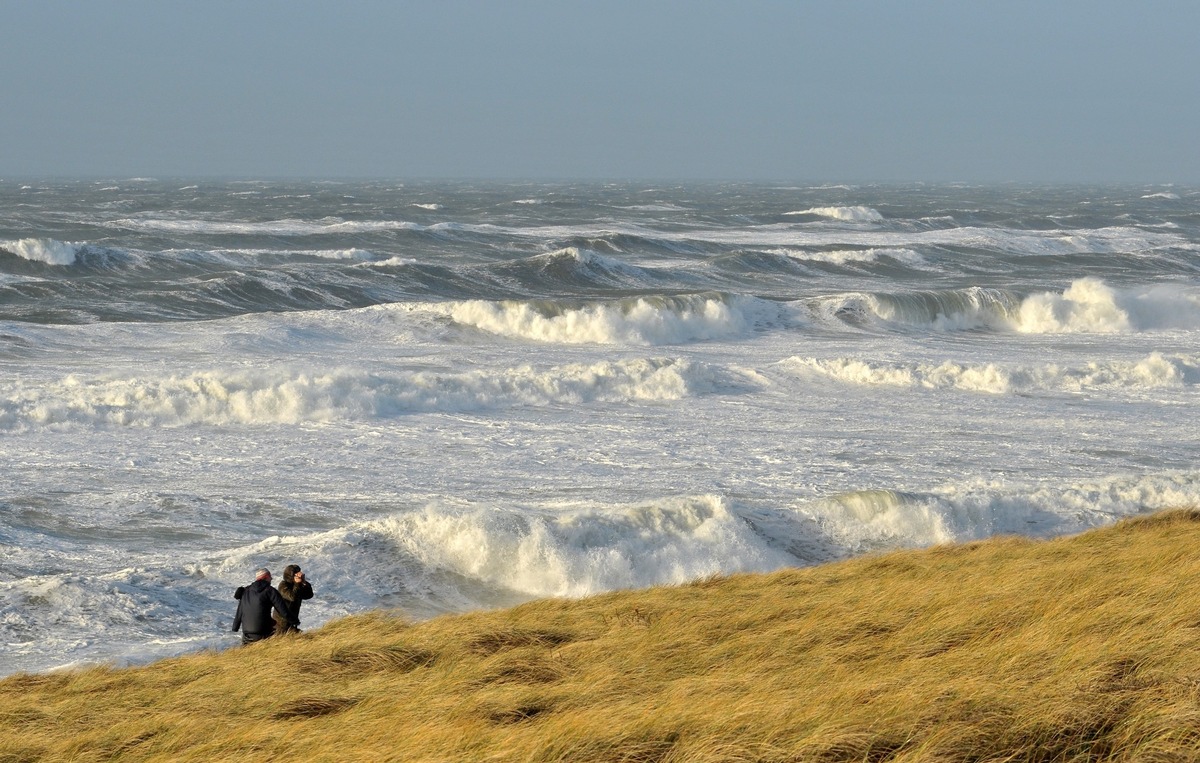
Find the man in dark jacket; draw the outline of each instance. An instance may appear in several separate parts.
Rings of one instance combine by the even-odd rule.
[[[248,586],[237,590],[234,597],[239,600],[231,631],[242,630],[242,643],[247,644],[267,638],[274,634],[275,624],[271,614],[272,609],[279,613],[294,627],[299,625],[290,611],[287,603],[271,585],[272,576],[268,569],[262,568],[256,571],[255,582]]]

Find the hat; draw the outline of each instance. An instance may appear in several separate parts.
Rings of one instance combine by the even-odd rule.
[[[255,573],[255,580],[265,579],[269,579],[271,576],[269,569],[265,568],[259,568]]]

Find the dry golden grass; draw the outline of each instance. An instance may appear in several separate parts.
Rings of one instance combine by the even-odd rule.
[[[413,625],[382,614],[348,618],[312,632],[227,651],[192,655],[139,668],[11,677],[0,682],[0,761],[70,760],[231,761],[277,759],[316,761],[990,761],[1200,761],[1200,510],[1169,512],[1070,538],[1041,542],[1012,538],[871,557],[821,567],[709,580],[686,586],[617,593],[576,601],[539,601],[508,610],[442,618]]]

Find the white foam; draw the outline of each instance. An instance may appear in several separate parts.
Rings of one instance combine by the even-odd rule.
[[[859,223],[866,222],[881,222],[885,219],[882,214],[872,208],[864,206],[828,206],[826,207],[816,207],[784,214],[790,216],[818,216],[842,221]]]
[[[437,211],[443,209],[443,205],[436,203],[414,203],[410,206],[432,211]]]
[[[1118,476],[1090,482],[1030,488],[993,482],[947,486],[929,493],[908,493],[889,490],[856,491],[816,501],[799,508],[828,531],[850,554],[883,547],[923,547],[937,544],[975,540],[1002,534],[1016,534],[1049,537],[1103,526],[1123,517],[1200,503],[1200,472],[1183,472],[1140,476]]]
[[[1096,361],[1077,367],[1049,364],[1033,367],[992,363],[965,363],[946,361],[939,364],[928,363],[876,361],[845,357],[826,359],[792,357],[779,364],[782,369],[802,376],[815,375],[854,385],[933,389],[952,389],[991,394],[1030,393],[1034,392],[1143,391],[1166,389],[1182,389],[1200,383],[1200,356],[1170,355],[1154,352],[1137,361]]]
[[[382,220],[346,221],[339,219],[326,219],[314,221],[288,219],[260,222],[231,222],[194,219],[134,218],[125,218],[107,222],[107,226],[146,232],[206,235],[240,235],[308,236],[313,235],[382,232],[400,230],[418,230],[421,226],[411,222]]]
[[[719,496],[703,495],[613,507],[587,506],[507,510],[491,507],[430,507],[423,511],[397,515],[363,525],[364,530],[385,537],[429,568],[444,570],[530,596],[583,596],[616,589],[685,582],[718,573],[775,569],[795,560],[770,547]]]
[[[1049,292],[1032,296],[1024,300],[1012,321],[1015,329],[1023,333],[1124,333],[1176,329],[1200,329],[1200,294],[1181,286],[1167,285],[1129,289],[1116,289],[1095,278],[1088,277],[1076,281],[1060,294]]]
[[[46,238],[26,238],[21,240],[0,242],[0,247],[5,249],[27,260],[61,266],[69,266],[75,262],[79,251],[79,245]]]
[[[1087,277],[1075,281],[1062,292],[1043,292],[1022,298],[1010,291],[978,288],[941,292],[887,293],[844,293],[809,300],[809,309],[824,322],[834,323],[845,319],[947,331],[983,329],[1030,334],[1086,333],[1105,334],[1200,329],[1200,291],[1180,283],[1116,289],[1095,278]]]
[[[0,639],[5,645],[7,654],[19,666],[26,660],[45,668],[44,660],[60,654],[58,668],[97,663],[128,665],[220,643],[204,614],[204,598],[193,585],[178,585],[180,575],[139,567],[94,574],[50,574],[0,582]],[[68,655],[74,657],[68,662],[61,662]]]
[[[342,260],[371,261],[375,259],[376,255],[372,251],[356,248],[348,249],[322,250],[305,250],[299,253],[306,255],[325,259]]]
[[[547,343],[661,345],[738,337],[748,334],[758,322],[778,315],[778,307],[764,301],[745,297],[726,298],[696,295],[687,297],[648,297],[578,306],[544,305],[522,301],[489,302],[475,300],[432,306],[427,309],[442,311],[460,325],[473,327],[501,336]]]
[[[855,263],[874,263],[885,257],[909,266],[922,267],[928,264],[924,257],[913,249],[905,248],[872,248],[857,250],[812,251],[790,248],[768,250],[768,253],[781,255],[808,262],[821,262],[839,265]]]
[[[528,262],[547,266],[563,260],[570,262],[578,268],[635,278],[644,274],[645,270],[622,261],[599,253],[591,249],[575,247],[569,247],[533,257]]]
[[[362,263],[362,266],[371,267],[395,267],[416,264],[418,261],[412,258],[399,256],[395,256],[386,259],[366,262]]]
[[[667,203],[656,203],[652,204],[646,204],[622,206],[618,208],[632,211],[659,212],[681,212],[690,211],[689,208]]]
[[[712,367],[683,360],[653,358],[561,366],[545,369],[523,366],[502,370],[454,373],[425,371],[374,373],[345,369],[315,373],[282,369],[202,372],[181,376],[104,378],[86,378],[75,374],[57,382],[24,385],[13,381],[0,386],[0,429],[58,428],[82,425],[149,427],[200,424],[287,424],[383,418],[409,413],[476,411],[522,406],[579,405],[601,402],[649,402],[666,401],[709,392],[721,383],[722,374]]]

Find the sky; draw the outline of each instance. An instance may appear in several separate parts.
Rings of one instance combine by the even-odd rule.
[[[0,0],[0,177],[209,177],[804,180],[848,182],[1115,182],[1200,183],[1200,2],[1149,0],[860,1],[556,0],[380,2],[101,0]]]

